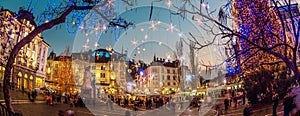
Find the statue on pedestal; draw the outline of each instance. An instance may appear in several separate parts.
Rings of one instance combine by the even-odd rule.
[[[92,96],[92,84],[91,79],[90,66],[86,67],[85,69],[83,83],[81,90],[81,93],[83,97],[87,98],[91,98]]]

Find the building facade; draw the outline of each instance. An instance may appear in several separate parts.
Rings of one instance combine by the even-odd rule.
[[[35,88],[39,88],[44,86],[44,82],[46,75],[45,71],[46,67],[46,61],[48,50],[50,47],[43,39],[39,33],[30,43],[26,45],[20,50],[18,55],[17,55],[13,66],[12,77],[11,84],[12,82],[12,88],[16,89],[32,91]],[[3,80],[4,70],[7,60],[12,49],[15,45],[32,31],[36,26],[33,15],[29,12],[22,9],[19,10],[18,14],[5,9],[1,9],[0,14],[0,41],[1,45],[0,50],[0,79]]]
[[[47,60],[47,72],[46,85],[47,87],[55,89],[58,93],[73,93],[73,94],[77,92],[77,89],[75,85],[75,80],[73,75],[72,60],[71,56],[64,56],[62,55],[58,56],[52,51],[49,56]]]
[[[149,66],[146,70],[147,77],[149,81],[148,82],[148,87],[151,95],[152,94],[171,94],[178,91],[179,85],[181,80],[179,77],[179,62],[178,60],[172,61],[170,61],[166,59],[158,58],[155,55],[154,58],[152,62],[151,62]]]
[[[82,86],[86,84],[83,80],[86,78],[84,74],[84,69],[88,67],[90,68],[89,71],[91,75],[92,93],[92,97],[98,96],[104,93],[109,94],[114,94],[125,93],[126,91],[126,86],[127,80],[129,75],[127,71],[128,66],[127,61],[126,54],[121,53],[121,54],[116,52],[111,49],[98,49],[94,51],[90,51],[82,53],[72,53],[72,65],[74,71],[74,75],[76,82],[75,82],[79,92],[81,92]]]

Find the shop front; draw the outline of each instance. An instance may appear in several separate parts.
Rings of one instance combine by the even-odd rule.
[[[43,86],[43,78],[41,77],[36,77],[36,83],[35,88],[42,88]]]

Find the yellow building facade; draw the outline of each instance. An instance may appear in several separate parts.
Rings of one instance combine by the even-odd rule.
[[[13,67],[11,84],[13,89],[18,89],[27,91],[31,91],[35,88],[39,88],[44,86],[44,81],[46,69],[46,61],[48,50],[50,47],[43,39],[39,33],[29,44],[23,46],[16,58]],[[30,12],[21,9],[18,16],[17,14],[5,9],[0,9],[0,26],[1,24],[0,31],[1,35],[0,36],[0,41],[1,45],[0,50],[0,79],[3,80],[3,74],[5,70],[5,66],[10,53],[14,45],[15,45],[32,31],[36,26],[35,21],[34,23],[34,18]]]
[[[73,93],[71,94],[77,93],[77,89],[75,85],[75,80],[73,72],[72,64],[72,60],[71,56],[56,56],[55,53],[51,52],[48,58],[47,63],[47,72],[46,85],[47,87],[55,89],[58,93]]]

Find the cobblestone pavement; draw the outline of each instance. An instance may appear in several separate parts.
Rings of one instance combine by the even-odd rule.
[[[216,110],[212,109],[204,109],[200,112],[199,113],[198,108],[193,108],[191,107],[184,110],[180,110],[178,109],[174,111],[170,110],[170,108],[166,106],[155,109],[155,108],[145,111],[145,109],[141,108],[137,109],[140,110],[137,112],[132,110],[132,108],[124,108],[120,107],[115,104],[111,106],[103,104],[98,104],[94,106],[92,105],[87,105],[88,108],[71,107],[67,104],[61,104],[63,103],[56,104],[53,106],[47,105],[44,103],[25,103],[23,104],[17,104],[13,105],[13,106],[16,111],[20,111],[22,112],[24,116],[57,116],[58,111],[60,110],[64,110],[70,109],[74,111],[75,111],[76,116],[123,116],[128,112],[133,116],[151,116],[155,115],[164,116],[213,116],[217,114]],[[252,111],[253,115],[258,116],[266,116],[266,115],[270,116],[272,112],[272,104],[266,104],[263,106],[258,106],[254,107]],[[222,107],[222,112],[217,112],[221,114],[219,115],[226,116],[243,116],[243,112],[244,106],[240,105],[235,108],[236,107],[230,107],[230,109],[226,112],[224,111],[224,107]],[[282,103],[278,105],[277,111],[279,116],[281,116],[283,108]]]

